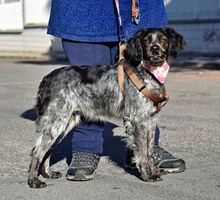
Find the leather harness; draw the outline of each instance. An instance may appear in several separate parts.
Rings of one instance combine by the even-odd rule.
[[[128,63],[124,62],[124,60],[120,60],[122,61],[119,61],[118,70],[118,81],[120,90],[123,96],[125,96],[124,77],[124,71],[128,77],[134,85],[138,90],[140,92],[154,102],[155,107],[156,105],[156,110],[149,115],[152,116],[161,110],[162,107],[165,106],[169,99],[169,97],[165,88],[165,86],[163,86],[163,91],[162,96],[157,95],[156,93],[147,88],[137,76],[129,65]]]

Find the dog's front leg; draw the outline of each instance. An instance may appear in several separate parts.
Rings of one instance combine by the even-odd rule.
[[[153,153],[154,155],[155,145],[155,136],[156,124],[155,124],[151,122],[151,125],[147,133],[147,153],[148,167],[150,176],[150,180],[153,181],[160,181],[162,180],[160,170],[156,168]]]
[[[139,122],[135,122],[131,123],[137,128],[134,128],[135,132],[133,133],[134,135],[134,146],[136,146],[136,148],[134,148],[134,159],[133,159],[141,175],[141,179],[145,181],[158,181],[162,180],[160,172],[155,166],[153,157],[155,144],[155,131],[156,125],[153,124],[151,120],[145,120],[143,123]]]

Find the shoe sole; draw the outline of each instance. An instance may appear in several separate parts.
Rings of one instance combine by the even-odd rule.
[[[158,168],[160,171],[168,173],[181,173],[181,172],[185,171],[186,168],[184,167],[180,167],[178,168]],[[124,167],[131,170],[137,169],[138,168],[128,165],[124,164]]]
[[[186,168],[184,167],[181,167],[177,168],[157,168],[164,172],[171,173],[180,173],[184,171],[185,171]]]
[[[66,175],[66,179],[70,181],[88,181],[93,179],[94,178],[95,170],[94,173],[90,175],[86,175],[82,173],[78,173],[74,175]]]
[[[84,176],[86,175],[77,175],[73,176],[67,176],[66,179],[70,181],[88,181],[93,179],[94,177],[94,175]]]

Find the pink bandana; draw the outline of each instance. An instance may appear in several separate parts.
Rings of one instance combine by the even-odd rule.
[[[153,74],[158,81],[162,84],[164,83],[169,70],[169,64],[166,62],[165,62],[161,65],[163,66],[153,67],[155,66],[145,65],[143,63],[143,65],[149,72]]]

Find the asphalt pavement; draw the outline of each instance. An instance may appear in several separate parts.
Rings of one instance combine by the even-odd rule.
[[[106,125],[104,139],[104,154],[101,160],[94,180],[85,182],[72,182],[66,180],[65,175],[71,156],[71,135],[67,136],[54,152],[51,161],[52,168],[59,170],[63,173],[63,177],[56,180],[46,180],[48,187],[41,189],[31,189],[27,184],[27,172],[30,160],[30,152],[36,140],[39,135],[35,132],[35,113],[33,109],[38,86],[43,76],[57,68],[68,64],[64,62],[48,61],[32,61],[13,59],[0,59],[0,200],[91,200],[215,200],[220,200],[220,194],[220,80],[220,60],[216,58],[197,58],[192,60],[184,59],[175,63],[170,72],[166,81],[166,86],[171,99],[163,109],[158,125],[161,129],[161,146],[176,156],[185,160],[187,167],[185,172],[177,174],[170,174],[163,176],[163,181],[151,183],[141,181],[135,171],[127,171],[123,166],[125,155],[125,144],[120,140],[124,137],[122,121],[113,119]]]

